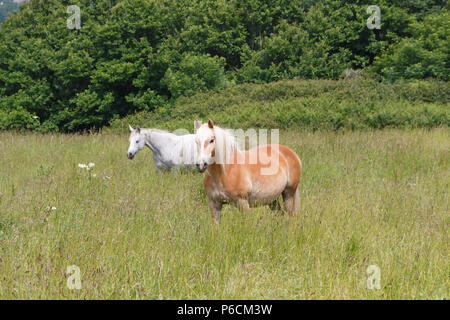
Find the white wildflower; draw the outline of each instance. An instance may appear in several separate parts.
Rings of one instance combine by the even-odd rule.
[[[78,164],[78,167],[82,169],[86,169],[88,171],[92,170],[95,165],[95,163],[92,163],[92,162],[88,164],[84,164],[82,163]]]

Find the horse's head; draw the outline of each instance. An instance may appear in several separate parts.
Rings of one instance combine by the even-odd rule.
[[[138,125],[137,129],[133,129],[129,124],[130,134],[129,141],[130,143],[129,148],[127,152],[127,156],[129,160],[133,159],[137,152],[144,148],[145,144],[145,140],[143,136],[141,134],[141,130]]]
[[[216,143],[215,145],[216,138],[214,130],[214,125],[212,120],[208,120],[208,123],[202,125],[199,121],[195,120],[194,124],[196,131],[197,157],[197,167],[200,172],[204,172],[207,168],[207,166],[214,163],[215,161]]]

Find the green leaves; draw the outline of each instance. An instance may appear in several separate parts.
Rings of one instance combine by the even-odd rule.
[[[173,98],[176,98],[182,95],[187,96],[193,95],[197,92],[207,90],[218,90],[226,86],[226,81],[224,73],[225,60],[224,58],[212,57],[208,54],[204,55],[194,55],[187,53],[183,58],[178,66],[173,69],[169,67],[162,81],[168,88]]]
[[[443,11],[442,14],[433,14],[426,17],[423,25],[417,22],[413,24],[415,39],[404,39],[398,43],[392,45],[379,57],[375,61],[372,67],[372,71],[381,74],[386,80],[393,81],[400,79],[418,79],[431,77],[447,81],[450,81],[450,67],[449,63],[450,59],[450,37],[447,30],[450,28],[450,17],[448,11]]]
[[[17,129],[30,129],[32,130],[37,128],[39,124],[39,121],[33,117],[33,115],[21,108],[16,108],[9,111],[5,110],[0,110],[0,129],[6,130]]]
[[[449,18],[443,1],[423,0],[413,2],[379,0],[381,11],[381,30],[369,30],[366,25],[368,0],[348,2],[336,0],[306,1],[274,0],[78,0],[77,4],[81,10],[81,30],[69,30],[66,25],[68,0],[31,1],[21,5],[20,11],[2,23],[0,33],[0,111],[3,115],[3,122],[11,120],[9,127],[22,123],[24,128],[28,127],[43,131],[58,128],[65,131],[82,130],[105,126],[113,120],[141,111],[156,111],[165,116],[169,115],[179,99],[204,91],[225,89],[235,82],[250,82],[261,83],[293,78],[312,79],[323,78],[338,79],[344,69],[369,69],[378,77],[391,81],[404,78],[418,78],[431,77],[448,80],[449,71]],[[39,121],[30,121],[34,116],[39,117]],[[9,114],[25,115],[18,118]],[[7,5],[11,0],[3,0]]]

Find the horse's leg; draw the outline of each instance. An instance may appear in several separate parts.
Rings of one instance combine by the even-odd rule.
[[[249,209],[249,203],[247,199],[243,198],[239,198],[237,201],[237,207],[241,210],[245,212],[247,212]]]
[[[158,161],[159,162],[155,162],[156,170],[158,174],[166,173],[167,172],[171,172],[172,168],[171,166],[168,166],[163,163]]]
[[[287,188],[283,191],[282,195],[285,205],[287,212],[291,215],[296,215],[299,208],[299,194],[298,187],[294,188],[296,189],[288,188]]]
[[[208,199],[208,203],[211,210],[211,215],[214,222],[214,223],[218,225],[219,224],[222,207],[222,203],[221,202],[217,202],[211,199]]]
[[[271,210],[276,211],[281,211],[281,207],[278,197],[276,200],[272,202],[269,206]]]
[[[162,172],[170,171],[171,168],[166,166],[165,165],[154,152],[152,157],[156,168],[156,172],[159,174],[164,173]]]

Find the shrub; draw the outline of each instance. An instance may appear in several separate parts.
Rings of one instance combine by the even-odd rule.
[[[10,111],[0,111],[0,130],[11,129],[28,129],[32,130],[37,128],[39,126],[39,122],[37,118],[25,110],[23,109],[14,109]]]
[[[225,73],[224,75],[225,60],[224,58],[212,57],[208,54],[204,55],[195,55],[188,53],[183,56],[183,58],[177,66],[168,68],[161,82],[167,86],[173,98],[176,98],[180,96],[191,96],[200,91],[211,90],[218,90],[224,88],[226,84]]]
[[[215,94],[201,93],[191,97],[181,97],[175,101],[173,108],[166,112],[144,112],[112,121],[109,131],[118,132],[127,132],[128,124],[172,130],[182,128],[192,131],[194,119],[204,120],[211,118],[220,125],[235,128],[303,128],[331,130],[346,129],[378,129],[388,127],[406,128],[450,126],[450,87],[449,82],[416,80],[399,82],[393,85],[362,78],[355,79],[334,81],[328,80],[287,80],[265,84],[242,84]]]

